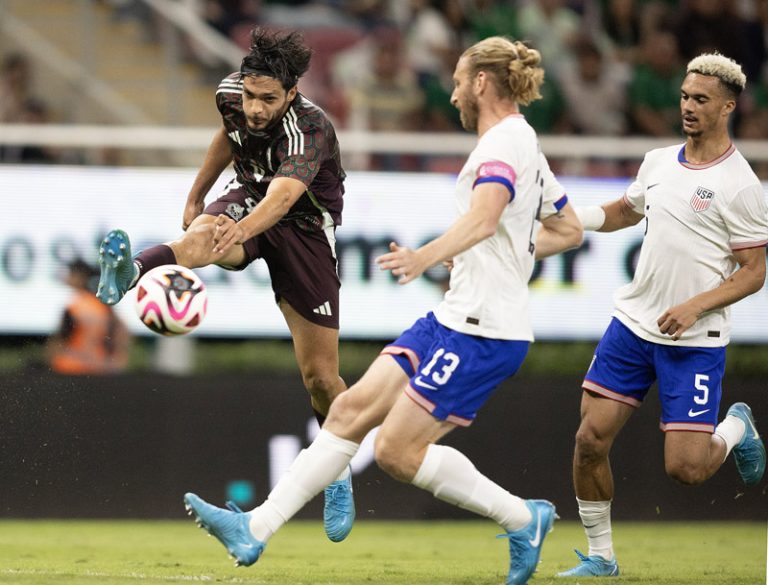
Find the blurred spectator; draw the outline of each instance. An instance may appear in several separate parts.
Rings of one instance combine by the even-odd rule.
[[[473,43],[491,36],[508,36],[514,38],[520,38],[517,17],[517,11],[513,4],[512,0],[477,0],[468,4],[467,16]]]
[[[444,69],[447,55],[460,42],[444,12],[448,0],[411,0],[411,20],[406,29],[408,59],[417,76],[418,84],[423,88],[431,78],[440,77]]]
[[[425,99],[424,114],[424,128],[429,131],[444,132],[454,132],[463,131],[458,110],[449,102],[454,89],[453,76],[453,67],[464,50],[457,46],[451,51],[446,53],[445,58],[446,65],[442,68],[440,75],[426,78],[423,89]]]
[[[679,135],[681,131],[680,110],[680,86],[685,74],[685,65],[680,57],[676,35],[665,31],[657,31],[650,34],[643,43],[642,60],[634,69],[628,92],[629,109],[634,132],[655,136]]]
[[[350,128],[376,131],[415,131],[421,128],[421,114],[424,103],[424,96],[417,83],[413,72],[407,68],[403,55],[403,48],[399,32],[395,28],[376,31],[372,66],[367,74],[355,85],[351,86],[349,99],[350,107]],[[375,167],[380,170],[402,170],[400,156],[395,159],[376,155],[373,159]]]
[[[0,162],[15,164],[21,163],[40,164],[49,164],[59,162],[60,156],[58,151],[50,147],[34,145],[0,145]],[[24,124],[44,124],[50,121],[49,113],[46,105],[39,100],[29,97],[22,102],[18,118],[12,122]]]
[[[532,0],[519,10],[518,18],[519,32],[522,39],[526,41],[530,41],[531,45],[541,53],[543,66],[548,72],[555,73],[572,65],[571,50],[572,44],[576,39],[581,27],[581,21],[579,15],[567,6],[565,0]]]
[[[521,106],[521,111],[530,125],[536,130],[537,134],[557,134],[570,132],[571,128],[567,110],[561,88],[554,76],[550,75],[545,77],[545,79],[540,91],[542,98],[533,102],[527,106]]]
[[[31,97],[31,67],[27,58],[19,53],[11,53],[4,58],[0,70],[0,122],[18,123],[22,120],[25,110],[25,104]]]
[[[760,72],[761,65],[765,58],[765,45],[761,34],[755,32],[756,22],[749,23],[737,13],[733,0],[686,0],[684,9],[680,15],[676,28],[681,54],[686,61],[704,52],[718,51],[740,63],[748,79],[754,79]]]
[[[261,0],[204,0],[202,6],[202,17],[212,27],[226,36],[231,37],[235,27],[242,25],[252,26],[258,22],[260,18]]]
[[[603,56],[597,46],[587,37],[577,43],[575,52],[577,58],[576,67],[561,70],[559,78],[573,130],[576,134],[598,135],[621,135],[626,133],[625,89],[627,81],[622,69]]]
[[[125,326],[113,311],[112,307],[102,304],[96,297],[94,292],[99,270],[80,259],[69,263],[65,281],[75,292],[70,302],[64,311],[59,329],[50,338],[46,346],[46,352],[52,370],[57,373],[71,375],[100,374],[114,374],[125,370],[128,362],[131,337]]]
[[[605,0],[602,12],[602,25],[616,57],[623,62],[633,63],[637,60],[641,41],[641,12],[637,0]]]

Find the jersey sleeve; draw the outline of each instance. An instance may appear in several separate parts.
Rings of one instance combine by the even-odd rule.
[[[492,160],[481,163],[478,167],[476,173],[476,177],[473,183],[473,188],[479,184],[493,182],[501,185],[507,189],[509,193],[509,203],[515,198],[515,187],[517,176],[513,167],[509,164],[505,162],[497,160]]]
[[[540,167],[543,181],[542,202],[538,218],[540,221],[558,213],[569,201],[564,188],[559,182],[550,168],[546,157],[540,153]]]
[[[634,212],[645,215],[646,172],[648,157],[646,156],[638,171],[637,177],[633,183],[629,185],[623,197],[625,201]]]
[[[723,213],[723,217],[730,236],[730,246],[732,251],[768,245],[768,205],[762,187],[758,184],[751,184],[737,193]]]
[[[313,123],[307,124],[302,128],[296,121],[286,118],[284,121],[285,135],[276,146],[276,154],[279,164],[275,172],[275,177],[286,177],[296,179],[309,186],[317,175],[328,148],[328,141],[322,127]]]

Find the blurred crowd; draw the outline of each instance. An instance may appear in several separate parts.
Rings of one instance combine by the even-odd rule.
[[[301,29],[314,52],[311,70],[302,80],[299,89],[329,113],[340,130],[449,132],[462,130],[456,110],[449,103],[454,65],[462,50],[479,39],[498,34],[525,40],[540,51],[547,74],[542,98],[523,111],[539,134],[680,137],[679,89],[687,61],[701,52],[718,50],[742,64],[748,79],[748,90],[742,95],[732,131],[737,138],[763,138],[768,136],[768,0],[281,0],[183,0],[212,26],[247,50],[250,28],[257,25]],[[43,121],[47,115],[44,102],[24,92],[26,72],[15,55],[4,61],[0,89],[0,121]],[[388,170],[424,170],[423,159],[381,156],[369,161],[372,168]],[[10,153],[22,160],[45,160],[52,153],[36,150]],[[106,0],[126,14],[144,4],[133,0]],[[604,174],[623,173],[623,168],[604,169]],[[446,161],[434,160],[435,170]]]

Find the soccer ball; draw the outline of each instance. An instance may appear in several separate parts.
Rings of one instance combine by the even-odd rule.
[[[135,308],[140,320],[153,332],[168,336],[182,335],[191,332],[200,324],[206,313],[207,307],[207,293],[204,283],[191,269],[178,265],[164,265],[155,268],[144,274],[137,284]]]

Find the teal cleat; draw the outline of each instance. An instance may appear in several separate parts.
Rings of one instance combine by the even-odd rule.
[[[544,539],[548,533],[552,530],[555,519],[558,518],[553,504],[545,500],[527,500],[526,504],[532,514],[533,518],[529,525],[522,529],[499,536],[499,538],[509,538],[510,562],[510,568],[506,585],[525,585],[535,571],[538,564]]]
[[[96,296],[103,304],[114,305],[120,301],[132,285],[137,270],[133,263],[128,235],[124,231],[117,229],[109,232],[102,241],[99,247],[99,256],[98,261],[101,273]]]
[[[324,491],[324,529],[327,536],[332,542],[341,542],[348,536],[352,529],[356,514],[353,495],[351,468],[349,475],[346,479],[333,481]]]
[[[187,493],[184,497],[185,507],[190,515],[194,515],[198,525],[221,542],[235,561],[235,566],[249,566],[255,563],[260,557],[267,543],[257,540],[252,534],[249,527],[249,516],[232,503],[226,503],[230,510],[222,509],[209,504],[193,493]]]
[[[737,469],[745,485],[754,486],[760,482],[764,474],[766,466],[766,452],[764,444],[756,428],[751,409],[746,403],[739,402],[732,405],[727,412],[727,416],[735,416],[741,419],[745,424],[745,433],[741,440],[733,449],[734,456]]]
[[[602,557],[598,555],[587,556],[577,550],[575,550],[580,562],[577,566],[571,569],[557,574],[557,577],[579,577],[602,576],[619,576],[619,568],[616,559],[606,560]]]

